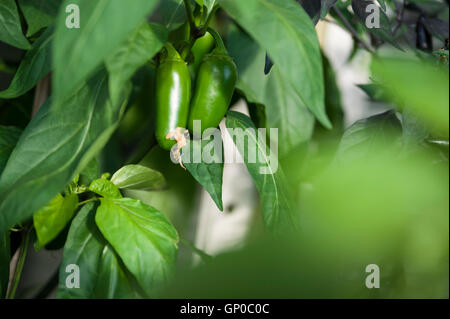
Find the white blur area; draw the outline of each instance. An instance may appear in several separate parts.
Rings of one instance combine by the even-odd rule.
[[[211,255],[215,255],[228,250],[237,248],[244,243],[249,233],[249,226],[255,217],[258,194],[244,164],[225,164],[223,180],[223,196],[224,212],[219,211],[207,192],[203,190],[200,199],[199,216],[197,222],[197,229],[195,239],[195,245],[200,249]],[[362,50],[350,61],[349,60],[353,47],[353,40],[349,33],[336,24],[321,21],[317,26],[317,30],[322,49],[330,61],[336,73],[337,80],[342,96],[342,103],[345,113],[345,123],[347,127],[361,119],[381,112],[385,109],[376,103],[369,101],[366,95],[357,85],[369,83],[369,76],[370,54]],[[233,151],[234,145],[224,129],[223,122],[221,128],[224,141],[225,157]],[[241,101],[231,109],[248,114],[246,103]],[[200,262],[198,256],[194,256],[194,263]]]

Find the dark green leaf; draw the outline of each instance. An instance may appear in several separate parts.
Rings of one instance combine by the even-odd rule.
[[[119,97],[123,86],[133,75],[138,69],[148,61],[162,48],[168,37],[168,33],[164,26],[154,23],[155,24],[142,23],[130,34],[125,43],[116,50],[106,60],[106,66],[110,74],[110,79],[109,83],[110,91],[114,101]]]
[[[51,55],[53,36],[54,38],[53,28],[50,27],[34,42],[31,50],[26,53],[8,89],[4,91],[0,92],[0,98],[10,99],[11,98],[15,98],[24,94],[37,84],[40,79],[50,72],[52,65],[52,53]]]
[[[237,84],[237,88],[244,93],[249,102],[265,105],[265,110],[267,117],[267,126],[270,128],[278,128],[279,140],[284,142],[279,144],[280,151],[280,155],[284,156],[300,144],[310,139],[312,135],[314,126],[315,119],[289,82],[285,78],[277,65],[275,65],[267,76],[264,75],[265,53],[254,41],[238,29],[234,29],[229,36],[229,48],[230,54],[234,59],[238,68],[239,74],[239,79]]]
[[[291,195],[286,183],[284,174],[278,164],[278,158],[271,150],[268,156],[264,139],[256,135],[255,128],[250,119],[245,114],[230,111],[227,115],[226,122],[227,128],[232,136],[237,147],[258,190],[261,199],[262,213],[264,222],[267,229],[272,233],[280,235],[286,234],[298,228],[298,218]],[[256,154],[256,161],[250,157],[250,154]]]
[[[324,126],[332,128],[325,112],[322,64],[318,40],[314,27],[309,17],[298,4],[290,0],[219,0],[222,6],[264,49],[279,68],[284,79],[293,87],[299,98],[311,111]]]
[[[28,41],[23,34],[18,9],[14,0],[3,0],[0,4],[0,40],[13,46],[18,48],[27,50],[31,48],[31,46]]]
[[[103,237],[95,224],[95,203],[89,203],[84,206],[73,220],[66,243],[64,247],[63,258],[59,274],[59,284],[57,298],[134,298],[138,297],[132,285],[133,280],[112,248]],[[71,273],[66,271],[67,265],[78,265],[80,272],[80,288],[68,288],[66,285],[66,280]]]
[[[10,271],[9,267],[10,263],[10,236],[8,231],[0,234],[0,299],[4,298],[6,294],[9,280]]]
[[[89,187],[89,190],[93,192],[106,198],[122,198],[122,196],[119,190],[116,185],[114,185],[111,181],[104,179],[97,179],[93,181]]]
[[[80,173],[79,179],[79,183],[77,184],[87,186],[91,184],[93,180],[94,180],[100,177],[100,173],[98,164],[96,159],[94,157]]]
[[[360,22],[366,29],[377,37],[382,40],[389,43],[398,49],[402,50],[395,40],[391,28],[391,24],[385,12],[381,10],[378,10],[379,14],[379,27],[368,27],[367,22],[369,15],[374,14],[372,11],[367,9],[367,6],[372,5],[379,7],[374,4],[373,0],[352,0],[352,8]]]
[[[0,177],[10,155],[17,143],[22,133],[22,130],[16,127],[10,126],[0,126]]]
[[[108,83],[106,73],[102,70],[68,99],[60,104],[52,104],[51,99],[46,102],[32,120],[25,130],[11,156],[0,179],[0,232],[31,216],[36,211],[46,204],[60,192],[72,181],[74,176],[85,167],[105,144],[115,129],[119,120],[129,92],[129,87],[124,88],[124,100],[117,104],[111,104],[108,93]]]
[[[18,0],[19,5],[22,11],[28,26],[27,32],[27,36],[31,36],[41,29],[50,25],[54,20],[58,12],[59,7],[63,0]]]
[[[220,211],[223,211],[222,192],[222,182],[224,162],[223,153],[223,146],[220,134],[211,141],[201,140],[191,140],[183,149],[182,160],[183,164],[191,174],[205,189],[209,193],[216,204]],[[215,145],[220,145],[220,149],[215,149]],[[219,137],[220,142],[216,141]]]
[[[172,273],[177,253],[178,234],[170,222],[157,210],[136,200],[128,198],[116,199],[102,198],[95,219],[98,226],[103,235],[114,248],[123,261],[127,268],[135,277],[150,297],[156,296],[161,288],[161,284],[165,283]]]
[[[63,7],[69,4],[75,4],[79,6],[81,18],[80,23],[80,28],[67,29],[66,22],[67,14],[64,9],[60,11],[56,21],[55,39],[53,47],[54,51],[54,68],[53,85],[55,100],[59,102],[68,95],[89,77],[108,55],[116,49],[155,7],[157,0],[135,0],[132,5],[121,0],[67,0],[63,3]]]
[[[62,231],[73,216],[78,206],[78,198],[76,194],[71,194],[64,197],[59,194],[45,206],[36,212],[33,216],[33,221],[38,240],[37,249],[41,248],[53,240]]]
[[[172,31],[176,29],[182,25],[187,19],[186,15],[186,11],[183,0],[165,0],[160,2],[160,11],[162,19],[164,24],[168,30]]]
[[[111,182],[115,184],[118,188],[126,190],[146,190],[146,191],[162,189],[166,187],[166,182],[163,175],[157,171],[144,166],[138,165],[127,165],[118,170],[111,178]]]
[[[330,9],[337,1],[338,0],[321,0],[321,19],[324,19],[328,13]]]

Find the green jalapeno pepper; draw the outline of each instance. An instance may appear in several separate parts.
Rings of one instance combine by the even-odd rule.
[[[187,64],[182,59],[179,54],[171,44],[165,44],[165,54],[161,58],[160,64],[158,67],[156,77],[156,123],[155,132],[156,138],[160,146],[166,150],[170,150],[176,142],[166,138],[168,133],[173,131],[178,127],[186,128],[189,112],[189,105],[191,93],[191,80]]]
[[[217,43],[217,47],[209,54],[205,56],[198,70],[194,95],[192,100],[188,126],[189,130],[193,133],[193,121],[197,120],[201,121],[202,132],[208,128],[216,128],[226,113],[231,101],[237,79],[237,68],[231,57],[228,56],[224,45],[219,35],[213,29],[208,29],[209,33],[213,36]]]

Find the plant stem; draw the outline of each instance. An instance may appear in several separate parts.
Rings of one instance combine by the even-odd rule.
[[[206,21],[205,23],[201,28],[201,29],[200,33],[203,34],[206,32],[215,14],[219,7],[219,5],[215,5],[214,7],[208,16]]]
[[[31,236],[31,226],[30,228],[25,229],[22,235],[22,240],[19,249],[19,258],[15,269],[10,288],[6,297],[6,299],[14,299],[15,294],[19,283],[26,257]]]
[[[196,26],[194,21],[193,12],[191,7],[190,0],[184,0],[184,2],[186,10],[188,20],[191,30],[191,34],[196,28]]]
[[[226,54],[227,52],[226,48],[223,41],[218,32],[211,28],[207,28],[207,31],[212,35],[215,40],[217,47]]]
[[[335,5],[332,7],[333,9],[342,21],[352,35],[365,49],[371,53],[375,53],[374,52],[364,40],[359,36],[357,32],[338,8]]]
[[[196,247],[195,246],[194,244],[187,240],[183,238],[180,238],[180,242],[192,250],[199,255],[204,262],[208,262],[212,260],[213,257],[207,254],[201,250]]]
[[[89,202],[93,201],[97,201],[99,199],[96,197],[89,199],[78,203],[78,207],[83,205]]]

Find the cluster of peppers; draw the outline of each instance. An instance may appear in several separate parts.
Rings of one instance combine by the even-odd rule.
[[[191,50],[194,60],[190,67],[195,74],[195,86],[192,94],[191,76],[188,65],[172,44],[167,43],[161,55],[156,75],[156,126],[155,130],[156,140],[162,148],[169,150],[177,143],[168,137],[168,134],[180,128],[188,128],[192,133],[193,129],[193,121],[201,120],[202,132],[207,128],[217,128],[220,122],[225,115],[231,102],[237,78],[237,68],[231,57],[229,57],[223,42],[217,32],[209,28],[207,33],[196,40]]]

